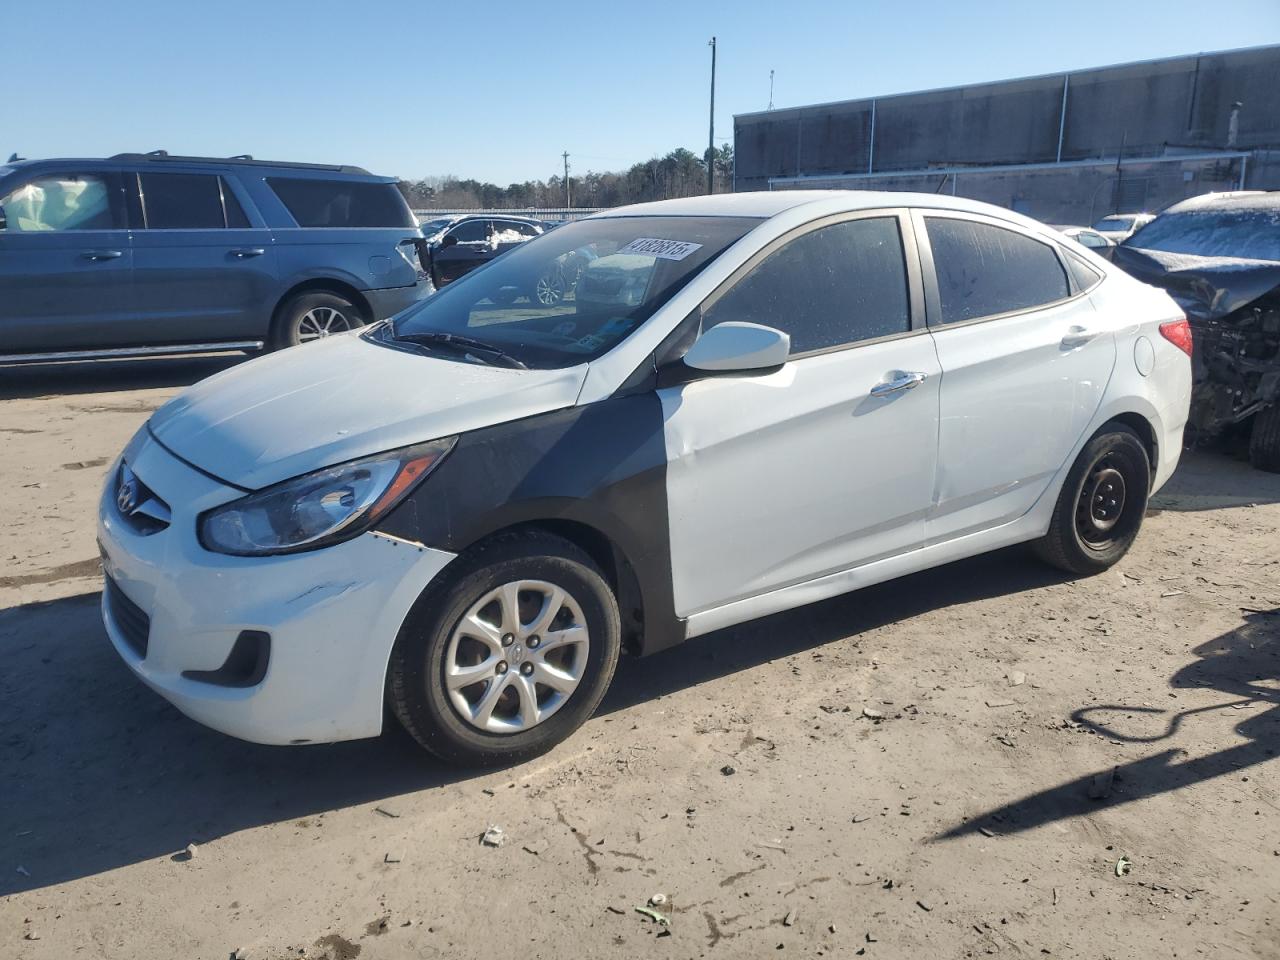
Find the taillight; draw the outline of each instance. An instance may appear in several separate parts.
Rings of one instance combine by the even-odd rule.
[[[1185,317],[1178,320],[1166,322],[1159,325],[1159,330],[1162,336],[1188,355],[1192,356],[1193,344],[1193,336],[1189,321]]]

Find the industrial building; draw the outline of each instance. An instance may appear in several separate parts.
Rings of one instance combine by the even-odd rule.
[[[827,188],[945,192],[998,204],[1053,223],[1091,223],[1107,213],[1155,211],[1181,199],[1211,191],[1280,188],[1280,44],[1225,52],[1198,54],[1035,77],[735,115],[735,190]]]

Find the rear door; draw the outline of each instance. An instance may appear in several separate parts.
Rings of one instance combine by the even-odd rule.
[[[117,346],[130,343],[132,255],[120,175],[114,172],[69,170],[39,173],[6,191],[0,202],[7,220],[0,234],[0,355],[24,352],[52,352]]]
[[[134,295],[141,342],[158,344],[261,340],[266,334],[276,285],[271,235],[264,224],[249,219],[252,209],[226,179],[214,173],[146,170],[129,174],[129,185],[141,228],[134,231]]]
[[[1115,337],[1073,281],[1056,246],[1032,232],[998,219],[952,212],[913,211],[924,269],[929,322],[942,368],[937,486],[926,526],[926,543],[935,543],[1000,525],[1026,514],[1067,459],[1097,410],[1115,364]]]

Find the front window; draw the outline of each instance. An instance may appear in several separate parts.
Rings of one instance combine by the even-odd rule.
[[[104,230],[117,229],[123,226],[116,214],[108,181],[105,177],[85,174],[54,174],[38,177],[18,187],[0,199],[6,218],[6,230],[14,232],[49,232],[79,230]]]
[[[1106,217],[1094,224],[1094,229],[1105,231],[1127,231],[1131,229],[1134,223],[1134,219],[1130,217]]]
[[[452,359],[546,369],[573,366],[602,356],[632,333],[718,255],[761,221],[753,218],[719,217],[611,217],[580,220],[518,245],[483,268],[473,271],[397,317],[382,335]]]
[[[1260,201],[1242,209],[1193,209],[1182,212],[1163,214],[1140,229],[1125,242],[1125,246],[1184,255],[1280,261],[1280,202]]]

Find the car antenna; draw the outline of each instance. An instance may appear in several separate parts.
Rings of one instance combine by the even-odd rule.
[[[10,156],[7,162],[11,163],[20,161],[26,159],[19,156],[18,153],[14,152]]]

